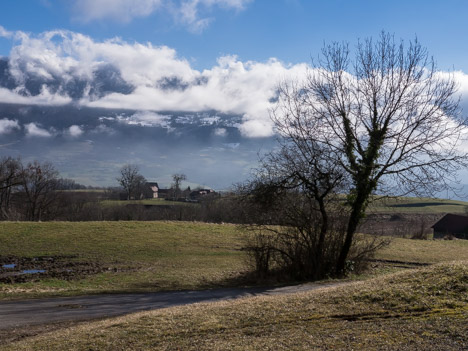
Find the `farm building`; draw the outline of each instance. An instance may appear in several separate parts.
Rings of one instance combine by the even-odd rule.
[[[157,182],[148,182],[147,185],[151,190],[152,192],[152,197],[155,198],[165,198],[167,197],[170,190],[171,189],[164,189],[160,188]]]
[[[434,238],[442,238],[448,235],[452,235],[457,238],[464,239],[468,239],[468,216],[462,215],[451,214],[447,214],[432,226],[434,233]]]

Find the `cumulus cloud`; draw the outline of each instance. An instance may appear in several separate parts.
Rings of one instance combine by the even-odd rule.
[[[84,133],[81,127],[77,125],[73,125],[69,127],[67,133],[72,137],[78,137],[82,135]]]
[[[17,120],[12,120],[5,118],[2,119],[0,119],[0,134],[8,134],[12,132],[16,129],[21,129]]]
[[[26,135],[29,137],[50,137],[54,135],[49,131],[41,127],[35,123],[30,123],[25,125],[24,126],[24,127],[26,131]]]
[[[178,56],[175,50],[166,46],[154,46],[150,44],[128,43],[116,38],[100,42],[82,34],[66,31],[50,31],[36,36],[23,34],[19,42],[13,47],[9,60],[9,71],[18,86],[15,90],[0,88],[0,102],[24,104],[64,105],[72,102],[85,107],[126,109],[140,111],[180,111],[192,112],[215,111],[243,116],[244,122],[241,129],[245,136],[264,136],[271,135],[272,131],[268,110],[272,107],[277,85],[280,80],[304,75],[308,68],[307,64],[287,65],[273,58],[265,62],[241,61],[235,56],[226,56],[219,58],[216,65],[209,69],[201,71],[194,69],[187,60]],[[107,67],[112,67],[111,77],[118,76],[123,83],[133,88],[122,90],[116,89],[97,94],[90,92],[90,86],[102,86],[100,73]],[[140,114],[127,121],[142,125],[146,123],[161,123],[161,118],[156,115],[144,115]],[[31,80],[43,82],[39,94],[32,94],[28,89],[28,84]],[[76,94],[76,86],[85,86],[78,98],[71,98],[72,94]],[[243,4],[232,0],[232,4]]]
[[[127,23],[137,18],[149,16],[157,11],[164,11],[172,14],[176,22],[187,26],[191,31],[198,32],[202,31],[212,20],[203,16],[204,11],[212,9],[214,6],[226,9],[242,10],[251,0],[77,0],[73,8],[76,18],[82,21],[87,22],[98,20],[110,19]]]
[[[215,111],[241,118],[240,124],[236,125],[245,137],[268,137],[274,133],[268,110],[274,107],[277,94],[277,86],[280,81],[304,77],[311,67],[304,63],[292,65],[286,64],[273,58],[265,62],[243,61],[235,56],[224,56],[219,58],[214,66],[202,71],[194,69],[188,60],[178,56],[175,50],[166,46],[154,46],[150,44],[130,43],[117,39],[98,41],[78,33],[57,30],[35,35],[13,33],[18,42],[11,51],[8,64],[10,77],[17,83],[15,89],[0,86],[0,102],[29,105],[63,105],[73,103],[83,107],[96,108],[124,109],[141,111],[129,117],[121,117],[119,122],[136,125],[168,127],[168,119],[157,112],[194,112]],[[453,72],[453,77],[459,83],[462,96],[468,95],[468,76],[462,72]],[[243,6],[244,1],[226,0],[226,6]],[[215,0],[201,0],[197,3],[215,4]],[[113,133],[102,129],[95,132]]]

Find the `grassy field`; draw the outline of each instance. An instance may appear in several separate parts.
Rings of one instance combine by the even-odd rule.
[[[373,201],[368,209],[369,213],[442,213],[466,213],[466,209],[468,208],[468,202],[454,200],[410,197],[399,197],[395,198],[383,198]]]
[[[444,263],[420,269],[408,270],[365,281],[351,283],[345,286],[303,293],[280,296],[259,297],[209,304],[202,304],[141,313],[85,324],[49,333],[6,346],[5,350],[232,350],[449,350],[465,350],[468,344],[468,261],[453,263]]]
[[[34,257],[59,255],[69,257],[70,261],[95,263],[105,268],[103,272],[85,277],[81,279],[69,280],[45,278],[34,282],[7,284],[0,284],[0,298],[15,298],[57,295],[84,294],[105,292],[148,291],[179,289],[197,289],[228,284],[228,280],[246,269],[244,253],[240,251],[242,234],[232,225],[218,225],[184,222],[55,222],[36,223],[16,222],[1,222],[0,227],[0,256]]]
[[[465,213],[468,206],[468,202],[454,200],[427,198],[405,197],[398,197],[394,198],[382,198],[372,202],[367,212],[374,213]],[[163,199],[145,199],[143,200],[106,200],[102,201],[102,204],[107,205],[125,205],[130,204],[153,205],[157,206],[160,205],[196,205],[198,204],[171,201],[167,201]]]
[[[182,289],[196,289],[245,284],[241,274],[247,270],[245,251],[241,250],[244,234],[234,225],[225,225],[184,222],[50,222],[38,223],[16,222],[0,222],[0,256],[9,256],[34,258],[44,256],[62,256],[72,264],[78,262],[97,266],[102,269],[96,274],[89,274],[71,279],[38,276],[36,281],[17,283],[0,283],[0,298],[4,299],[113,292],[173,290]],[[421,264],[441,262],[453,260],[468,260],[468,241],[420,241],[396,238],[390,245],[377,254],[377,259],[384,261],[398,261]],[[384,263],[375,265],[369,276],[402,268],[400,264],[394,265]]]
[[[121,205],[121,206],[130,204],[135,205],[135,204],[142,205],[164,206],[175,205],[184,205],[188,206],[193,205],[197,205],[197,204],[185,202],[178,201],[174,201],[166,200],[161,198],[158,198],[154,199],[132,200],[104,200],[100,202],[104,205],[110,206],[113,205]]]

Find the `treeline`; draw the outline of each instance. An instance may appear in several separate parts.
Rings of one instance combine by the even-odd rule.
[[[97,190],[80,184],[70,179],[61,178],[53,164],[46,162],[24,162],[19,158],[5,157],[0,160],[0,220],[35,221],[66,221],[137,220],[170,220],[241,223],[244,221],[242,212],[237,204],[236,196],[204,196],[200,202],[191,204],[146,205],[114,201],[121,199],[125,193],[125,189],[118,187]]]
[[[64,191],[71,190],[86,189],[86,186],[77,183],[73,180],[60,178],[58,172],[52,164],[47,162],[41,163],[37,161],[24,163],[19,158],[5,157],[0,160],[0,218],[4,220],[23,220],[34,221],[49,220],[53,219],[67,207],[69,202]]]

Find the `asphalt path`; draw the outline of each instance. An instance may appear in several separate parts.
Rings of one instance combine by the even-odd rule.
[[[320,284],[308,283],[294,286],[264,288],[260,287],[248,288],[229,288],[195,291],[177,291],[146,293],[112,294],[24,300],[0,302],[0,330],[36,325],[60,322],[80,321],[121,315],[141,311],[158,309],[203,302],[210,302],[256,296],[286,294],[313,290],[321,288],[341,285],[344,283]]]

